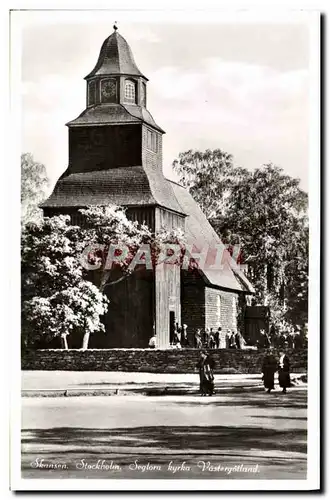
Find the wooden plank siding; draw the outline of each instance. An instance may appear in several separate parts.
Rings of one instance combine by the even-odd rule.
[[[180,269],[179,265],[167,264],[161,264],[156,267],[155,276],[155,324],[159,347],[164,348],[168,347],[170,343],[170,311],[174,311],[175,321],[181,324],[181,290]],[[156,231],[163,227],[170,229],[184,226],[184,217],[157,207],[155,214],[155,225]]]

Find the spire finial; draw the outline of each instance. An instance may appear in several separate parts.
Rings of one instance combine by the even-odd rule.
[[[116,20],[113,26],[114,31],[116,32],[118,29],[117,25],[117,21]]]

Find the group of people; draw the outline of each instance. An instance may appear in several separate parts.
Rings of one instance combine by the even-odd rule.
[[[275,381],[275,373],[278,372],[278,381],[283,393],[286,393],[287,388],[291,386],[290,373],[290,361],[288,355],[283,351],[279,352],[281,353],[278,360],[273,353],[273,348],[270,346],[263,361],[262,368],[262,375],[264,386],[269,394],[275,387],[274,383]]]
[[[289,358],[285,352],[281,350],[279,359],[276,358],[271,347],[270,346],[263,361],[262,368],[262,377],[264,386],[269,394],[275,387],[275,373],[278,372],[278,381],[283,393],[287,393],[287,388],[291,386],[290,373],[290,362]],[[202,396],[212,396],[214,393],[214,371],[215,363],[212,355],[205,350],[202,350],[196,367],[199,371],[200,385],[200,392]]]
[[[204,348],[202,347],[213,349],[218,349],[220,346],[220,342],[222,330],[220,326],[214,333],[213,328],[207,328],[203,331],[199,327],[196,331],[194,335],[194,347],[197,348]]]
[[[174,331],[172,341],[172,345],[179,348],[183,347],[188,348],[186,347],[191,347],[190,342],[188,338],[188,334],[187,331],[188,327],[185,323],[180,327],[177,322],[174,329]]]
[[[199,328],[195,335],[195,347],[202,349],[200,353],[200,357],[196,367],[199,371],[200,385],[200,392],[202,396],[211,396],[214,392],[214,371],[215,363],[211,354],[206,351],[204,346],[212,348],[218,345],[220,335],[212,335],[212,329],[206,330],[203,337]],[[267,351],[262,364],[262,378],[264,386],[269,394],[275,387],[275,373],[278,372],[278,381],[283,393],[286,393],[287,388],[291,386],[290,375],[290,361],[288,355],[281,349],[279,359],[274,354],[273,347],[269,344],[267,347]],[[189,342],[187,336],[187,325],[183,325],[179,332],[176,328],[176,341],[182,346],[189,346]],[[241,349],[240,338],[239,340],[233,331],[229,338],[229,347]],[[156,335],[152,336],[149,342],[149,348],[156,348]],[[221,333],[221,326],[216,333]]]
[[[197,329],[195,336],[195,347],[200,348],[219,349],[221,346],[221,340],[223,336],[221,327],[219,327],[214,333],[213,328],[206,328],[203,335],[201,329]],[[227,349],[242,349],[246,346],[246,342],[244,338],[240,332],[228,330],[225,336],[225,344],[223,347]]]
[[[266,330],[261,330],[259,339],[257,341],[257,347],[263,349],[267,349],[271,346],[280,349],[301,349],[307,347],[305,338],[299,333],[293,334],[294,333],[268,334],[264,331]]]
[[[301,349],[305,347],[306,347],[306,339],[300,334],[299,333],[294,335],[291,333],[286,334],[282,333],[282,334],[275,336],[274,337],[272,343],[275,347],[280,348]]]
[[[181,327],[176,324],[171,344],[175,347],[192,347],[200,349],[204,348],[207,349],[219,349],[223,335],[221,326],[215,332],[213,328],[206,328],[203,331],[201,328],[197,328],[194,334],[193,343],[189,340],[187,331],[188,327],[185,323]],[[225,336],[225,348],[234,349],[243,349],[246,343],[242,335],[238,332],[228,330]]]
[[[265,330],[261,330],[259,338],[256,342],[252,342],[248,337],[244,338],[242,334],[238,331],[227,330],[225,336],[220,325],[218,329],[208,328],[203,329],[197,328],[194,333],[193,338],[189,338],[188,333],[188,327],[186,323],[179,327],[177,322],[173,329],[170,343],[172,348],[187,348],[210,349],[217,349],[221,348],[232,349],[267,349],[271,347],[275,347],[279,349],[297,349],[306,347],[303,341],[302,335],[285,334],[277,335],[268,334]],[[149,341],[149,347],[156,347],[157,340],[155,333]]]

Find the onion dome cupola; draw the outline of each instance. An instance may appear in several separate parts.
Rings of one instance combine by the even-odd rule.
[[[103,42],[97,62],[94,68],[85,78],[87,82],[87,108],[79,117],[68,123],[69,126],[93,124],[104,124],[111,121],[126,122],[133,118],[140,122],[145,122],[164,134],[164,132],[156,123],[147,109],[147,77],[143,75],[137,66],[130,47],[125,39],[118,33],[118,29],[115,24],[113,33]]]
[[[149,80],[141,73],[136,64],[130,47],[126,41],[117,31],[117,27],[114,26],[115,30],[103,43],[98,60],[94,68],[85,78],[87,81],[87,106],[92,106],[96,104],[103,103],[136,104],[140,106],[146,107],[146,82]]]
[[[117,27],[114,25],[114,32],[104,41],[100,51],[98,60],[94,68],[85,78],[87,81],[87,104],[88,106],[100,103],[119,103],[134,104],[146,107],[146,82],[149,80],[141,73],[136,64],[131,50],[127,42],[117,31]]]

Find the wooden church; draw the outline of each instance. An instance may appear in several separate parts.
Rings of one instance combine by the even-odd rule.
[[[154,120],[147,108],[147,91],[148,79],[137,67],[130,46],[115,28],[114,32],[104,41],[95,68],[85,77],[87,85],[87,101],[85,110],[75,119],[67,124],[69,131],[69,156],[68,167],[57,182],[52,194],[42,205],[44,216],[70,213],[73,223],[79,223],[78,209],[94,205],[114,204],[124,206],[128,217],[141,223],[145,223],[155,232],[162,227],[183,229],[190,241],[202,246],[216,247],[221,241],[199,207],[186,189],[164,177],[162,169],[162,143],[164,131]],[[163,270],[150,271],[141,277],[134,274],[119,283],[105,288],[110,300],[109,310],[105,318],[106,334],[94,335],[90,341],[90,347],[109,348],[113,347],[140,348],[148,347],[148,341],[155,329],[160,349],[169,347],[174,323],[187,324],[191,343],[196,328],[222,328],[223,337],[220,346],[225,348],[225,335],[228,329],[232,330],[241,329],[246,299],[255,291],[242,271],[228,267],[224,270],[201,269],[198,273],[192,273],[172,265]]]

